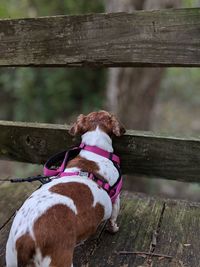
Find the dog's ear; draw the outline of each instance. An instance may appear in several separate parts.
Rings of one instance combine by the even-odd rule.
[[[111,116],[112,130],[112,131],[115,136],[121,136],[126,132],[125,128],[121,122],[113,115]]]
[[[81,136],[85,131],[86,133],[86,116],[85,116],[82,114],[81,113],[78,117],[76,122],[74,123],[69,131],[69,134],[73,136],[80,134]]]

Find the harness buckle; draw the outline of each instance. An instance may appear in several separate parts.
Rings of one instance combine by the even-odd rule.
[[[79,174],[80,176],[84,176],[88,177],[89,173],[85,171],[80,171]]]

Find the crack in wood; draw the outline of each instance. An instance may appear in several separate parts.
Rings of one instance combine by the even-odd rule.
[[[160,216],[158,222],[156,230],[153,232],[152,239],[150,246],[150,248],[149,252],[153,253],[155,250],[156,246],[158,242],[158,238],[160,233],[162,223],[164,214],[166,208],[166,204],[164,201]]]
[[[157,32],[156,28],[155,21],[152,22],[153,28],[153,32],[156,33]]]
[[[16,211],[14,211],[11,215],[0,227],[0,232],[5,226],[6,228],[6,226],[12,219],[16,213]]]
[[[144,266],[148,267],[152,267],[152,259],[154,256],[154,252],[158,243],[158,240],[162,224],[164,213],[166,208],[166,204],[167,203],[163,202],[162,210],[161,211],[158,222],[156,229],[153,231],[152,235],[152,239],[150,245],[149,252],[147,253],[147,257],[144,263]],[[162,257],[168,259],[168,260],[173,258],[172,257],[168,255],[165,256],[167,256],[166,258],[163,254]]]
[[[94,244],[93,248],[89,254],[87,259],[87,263],[89,263],[89,257],[91,257],[95,251],[100,245],[101,241],[101,238],[104,232],[105,231],[106,231],[107,224],[108,220],[106,221],[102,224],[100,231],[99,229],[99,233],[97,237],[97,238],[94,239]]]
[[[130,255],[134,254],[139,256],[144,257],[147,255],[150,255],[152,257],[167,258],[172,259],[173,257],[169,255],[157,253],[154,253],[142,251],[120,251],[115,253],[118,255]]]

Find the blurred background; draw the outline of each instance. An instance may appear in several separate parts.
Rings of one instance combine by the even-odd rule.
[[[200,92],[199,88],[200,80],[200,70],[196,68],[121,68],[99,69],[71,68],[0,68],[0,120],[6,120],[53,123],[71,123],[78,114],[100,109],[107,109],[117,114],[128,129],[143,130],[149,130],[167,135],[200,136]],[[122,11],[131,12],[135,10],[148,9],[176,8],[181,7],[187,8],[200,6],[200,0],[95,0],[42,0],[1,0],[0,7],[0,18],[13,18],[90,13],[101,12],[115,12]],[[179,182],[141,177],[126,177],[125,188],[134,191],[144,192],[149,194],[200,201],[200,186],[196,184],[187,184]],[[7,177],[24,177],[28,175],[41,173],[41,166],[5,161],[0,161],[1,173],[0,178]]]

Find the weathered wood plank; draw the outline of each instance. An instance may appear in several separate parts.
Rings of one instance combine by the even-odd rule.
[[[10,227],[11,227],[12,219],[11,219],[7,225],[1,230],[0,231],[0,267],[5,267],[5,255],[6,243],[8,238]]]
[[[0,184],[0,228],[3,226],[6,221],[10,218],[21,205],[24,200],[37,188],[38,184],[36,183],[32,184],[28,183],[18,184],[12,184],[6,183],[4,184]]]
[[[157,136],[152,133],[131,131],[127,131],[127,134],[120,138],[114,140],[114,145],[115,151],[122,157],[122,170],[124,174],[139,174],[152,176],[191,182],[200,182],[200,140],[193,138],[174,138],[161,136]],[[79,139],[72,138],[68,133],[69,126],[65,125],[60,125],[25,123],[1,121],[0,124],[0,158],[5,159],[35,163],[44,163],[47,158],[56,152],[64,150],[76,144],[79,144]]]
[[[167,202],[165,208],[162,219],[159,233],[158,238],[158,242],[156,246],[155,253],[167,254],[173,256],[173,260],[166,260],[160,261],[156,258],[153,262],[153,266],[158,267],[200,267],[200,253],[199,255],[200,241],[199,237],[200,235],[200,204],[195,203],[181,202],[177,205],[177,202]]]
[[[200,8],[194,9],[167,10],[153,11],[138,11],[130,13],[96,14],[73,16],[64,16],[7,20],[0,20],[0,66],[7,66],[103,66],[107,67],[112,66],[200,66],[200,48],[199,44],[200,34]]]
[[[82,266],[82,265],[90,267],[109,267],[113,266],[120,267],[128,266],[135,267],[141,266],[145,262],[145,258],[137,255],[133,256],[127,255],[118,255],[118,252],[126,250],[130,250],[148,252],[149,250],[152,239],[152,233],[156,230],[160,217],[162,211],[163,203],[150,198],[144,198],[137,196],[133,197],[124,199],[123,204],[118,221],[120,227],[120,231],[116,235],[111,235],[105,231],[102,234],[94,250],[86,257],[81,257],[81,254],[78,253],[77,261],[75,262],[75,266]],[[82,251],[84,256],[84,250]]]
[[[18,210],[23,203],[26,198],[38,187],[38,183],[37,182],[32,184],[28,183],[18,184],[9,184],[5,182],[0,184],[0,267],[5,267],[5,247],[8,236],[12,221],[16,211]]]

